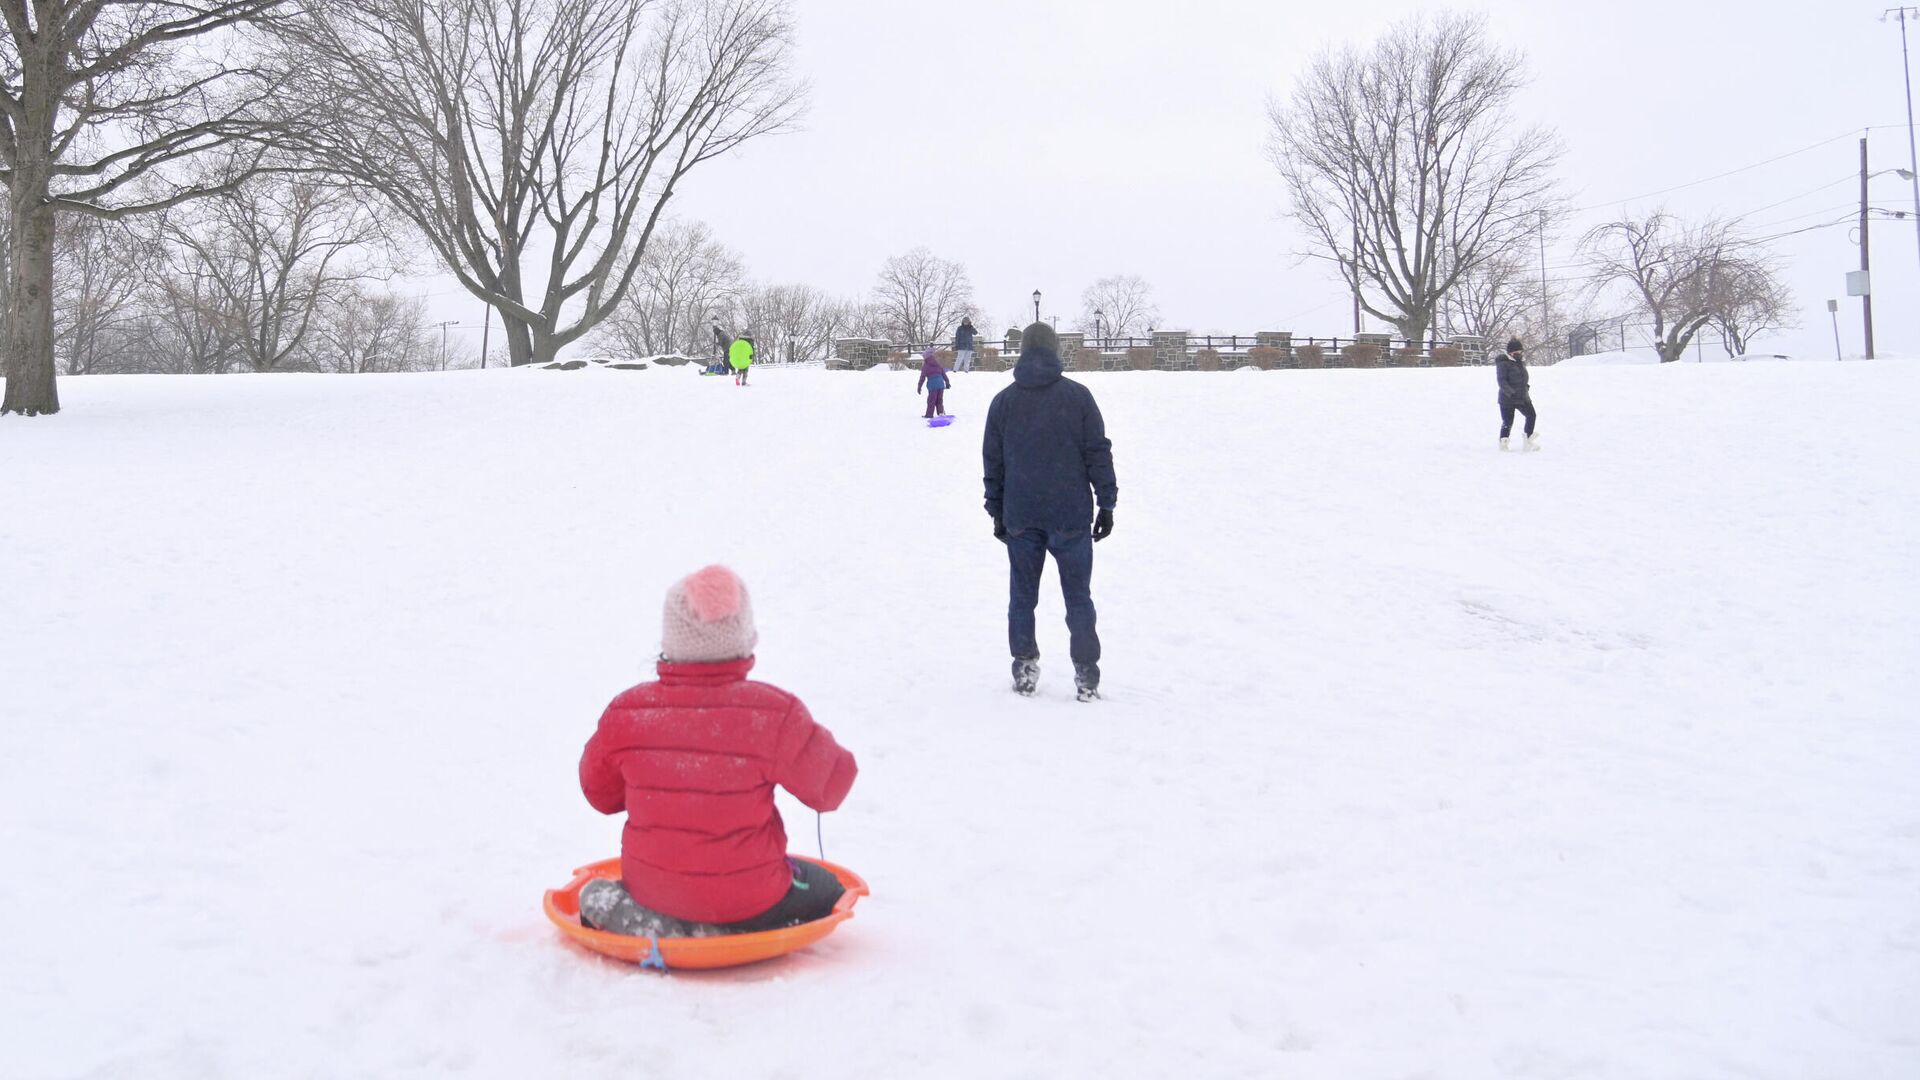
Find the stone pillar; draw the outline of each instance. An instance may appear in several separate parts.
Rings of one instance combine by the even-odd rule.
[[[1187,331],[1153,331],[1151,338],[1155,369],[1164,371],[1185,370],[1190,362],[1187,351],[1189,335]]]
[[[1060,359],[1064,371],[1074,371],[1085,370],[1081,365],[1082,355],[1085,351],[1085,333],[1058,333]]]
[[[883,340],[863,338],[842,338],[835,341],[835,366],[850,370],[863,371],[888,362],[890,351],[889,344]]]
[[[1256,337],[1257,347],[1264,349],[1272,349],[1280,354],[1276,366],[1282,368],[1292,368],[1296,363],[1293,353],[1292,340],[1293,336],[1292,332],[1257,332]]]

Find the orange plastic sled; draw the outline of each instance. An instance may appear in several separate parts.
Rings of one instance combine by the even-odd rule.
[[[830,871],[846,890],[831,912],[821,919],[778,930],[700,938],[639,938],[592,929],[582,924],[579,917],[579,893],[586,884],[597,878],[617,879],[620,875],[620,859],[609,859],[576,869],[572,881],[562,888],[545,891],[543,905],[547,917],[570,939],[598,954],[667,971],[675,968],[695,970],[732,967],[771,959],[805,947],[825,938],[841,923],[851,918],[858,899],[871,893],[866,882],[851,870],[822,860],[792,856]]]

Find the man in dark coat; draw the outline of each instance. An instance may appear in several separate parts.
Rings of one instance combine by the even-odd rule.
[[[994,520],[994,535],[1006,544],[1010,565],[1009,636],[1015,690],[1026,696],[1037,688],[1039,652],[1035,627],[1035,612],[1046,555],[1052,554],[1062,583],[1079,699],[1088,702],[1098,697],[1100,648],[1090,587],[1094,543],[1112,534],[1117,483],[1103,418],[1089,390],[1081,384],[1063,377],[1057,335],[1050,326],[1037,322],[1025,329],[1013,384],[1000,392],[989,406],[983,446],[985,507]]]
[[[1530,397],[1530,377],[1523,358],[1523,348],[1520,339],[1514,338],[1507,343],[1506,350],[1494,358],[1499,391],[1498,399],[1502,418],[1500,434],[1500,449],[1508,449],[1511,430],[1516,411],[1526,418],[1524,450],[1532,451],[1540,449],[1535,433],[1537,414]]]
[[[964,318],[954,337],[953,346],[957,371],[968,372],[972,370],[974,358],[977,332],[969,318]]]

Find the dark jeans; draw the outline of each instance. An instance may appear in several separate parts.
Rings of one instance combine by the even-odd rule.
[[[1509,438],[1516,411],[1526,418],[1524,433],[1529,436],[1534,435],[1537,418],[1535,409],[1529,398],[1516,404],[1501,403],[1500,407],[1502,422],[1500,438]]]
[[[686,937],[757,932],[788,927],[826,917],[844,893],[844,887],[831,872],[809,861],[788,860],[794,871],[790,890],[768,911],[743,921],[721,924],[697,923],[654,912],[635,903],[622,882],[614,879],[599,879],[582,888],[580,908],[582,923],[591,928],[642,937]]]
[[[936,415],[945,415],[944,406],[944,389],[928,390],[928,402],[925,415],[929,419]]]
[[[1090,529],[1082,529],[1062,532],[1038,529],[1010,531],[1005,541],[1010,561],[1009,644],[1014,658],[1037,658],[1039,654],[1035,624],[1035,612],[1039,597],[1039,588],[1048,553],[1054,557],[1066,606],[1066,620],[1071,636],[1070,655],[1076,667],[1092,667],[1096,675],[1102,649],[1096,631],[1096,610],[1090,594],[1093,548]]]

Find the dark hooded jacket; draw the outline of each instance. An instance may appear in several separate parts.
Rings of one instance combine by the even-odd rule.
[[[956,353],[960,352],[973,351],[975,347],[976,331],[969,323],[963,323],[956,332],[953,344],[953,348]]]
[[[1014,371],[1014,385],[1001,390],[988,408],[983,449],[986,510],[1013,532],[1037,528],[1062,532],[1089,529],[1097,507],[1111,509],[1117,502],[1117,484],[1109,439],[1105,435],[1103,418],[1088,388],[1062,376],[1062,366],[1056,350],[1031,344],[1023,349]]]
[[[1503,352],[1495,357],[1496,372],[1499,389],[1499,405],[1516,406],[1530,402],[1530,379],[1528,370],[1523,361]]]

